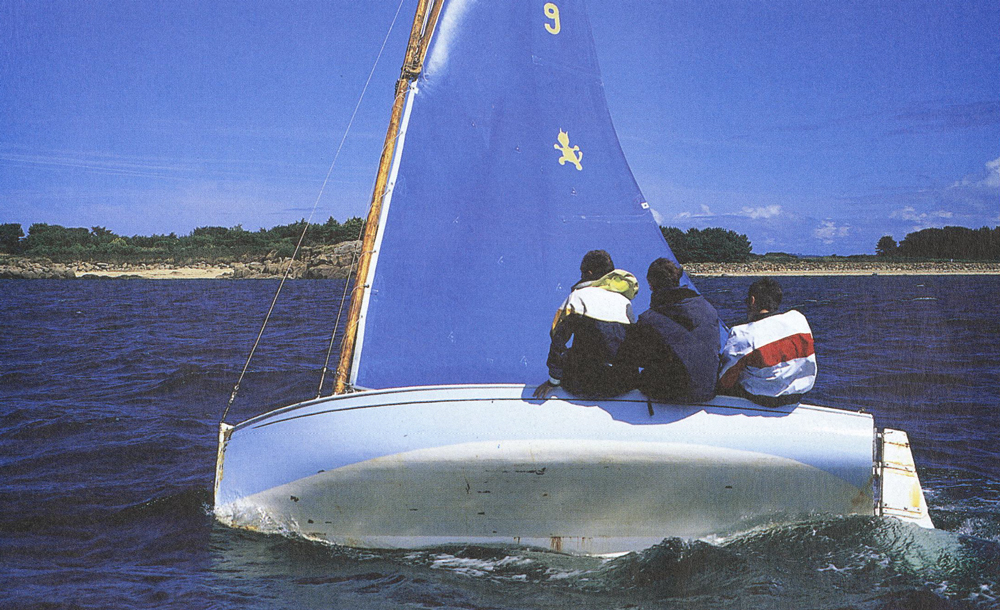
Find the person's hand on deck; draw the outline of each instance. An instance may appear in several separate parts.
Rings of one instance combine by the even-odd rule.
[[[547,380],[538,386],[537,387],[533,394],[534,398],[544,400],[548,398],[548,394],[555,388],[560,387],[556,384],[554,384]]]

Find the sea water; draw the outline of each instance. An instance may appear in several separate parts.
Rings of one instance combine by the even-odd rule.
[[[908,431],[936,530],[928,531],[889,519],[817,516],[807,521],[766,526],[719,541],[666,540],[644,551],[615,558],[580,557],[512,546],[452,546],[414,551],[368,551],[331,547],[288,537],[233,530],[214,523],[211,512],[217,425],[277,286],[273,281],[0,280],[0,608],[802,608],[976,608],[1000,605],[1000,276],[782,278],[787,306],[802,310],[813,326],[820,373],[809,402],[873,412],[879,425]],[[286,286],[228,419],[233,422],[275,406],[315,396],[344,286],[338,281],[295,281]],[[695,281],[728,323],[740,322],[748,278],[710,278]]]

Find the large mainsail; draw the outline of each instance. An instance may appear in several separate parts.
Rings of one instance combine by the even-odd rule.
[[[490,382],[537,383],[547,378],[548,331],[556,308],[579,277],[579,262],[587,250],[606,249],[618,265],[642,278],[649,263],[660,255],[673,258],[624,158],[608,112],[584,0],[542,1],[450,0],[445,3],[421,75],[411,88],[376,243],[376,251],[363,306],[352,376],[354,386],[376,388],[434,384]],[[639,312],[648,304],[648,291],[641,291],[634,305]]]

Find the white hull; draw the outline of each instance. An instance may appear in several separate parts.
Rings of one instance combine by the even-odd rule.
[[[530,398],[531,387],[507,385],[408,388],[363,392],[303,403],[262,415],[223,432],[215,494],[217,519],[229,525],[268,531],[284,531],[349,546],[410,548],[448,543],[514,543],[591,553],[619,552],[644,548],[671,536],[698,537],[727,533],[754,521],[813,513],[873,514],[873,423],[870,415],[805,405],[770,410],[737,398],[721,397],[702,405],[651,404],[638,392],[613,400],[551,399],[543,403]]]

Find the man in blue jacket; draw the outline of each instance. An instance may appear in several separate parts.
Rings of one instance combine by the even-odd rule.
[[[719,318],[716,310],[706,299],[687,287],[680,286],[683,269],[668,259],[660,257],[649,266],[646,279],[652,292],[650,309],[639,316],[637,323],[630,327],[625,341],[619,352],[619,365],[642,368],[638,382],[639,389],[650,398],[666,401],[690,403],[708,400],[715,396],[720,346]]]

